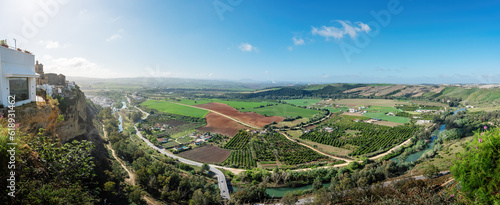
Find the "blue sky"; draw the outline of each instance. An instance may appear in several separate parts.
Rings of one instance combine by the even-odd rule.
[[[496,1],[425,1],[421,0],[379,1],[294,1],[235,0],[171,1],[151,1],[43,0],[7,0],[0,3],[0,39],[7,39],[10,45],[14,44],[13,38],[17,39],[18,47],[32,51],[45,66],[46,72],[64,73],[69,76],[104,77],[129,77],[142,76],[213,79],[328,83],[333,82],[390,83],[500,83],[500,3]]]

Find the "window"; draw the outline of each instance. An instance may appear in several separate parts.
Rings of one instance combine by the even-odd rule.
[[[9,83],[10,90],[10,94],[11,96],[15,96],[15,100],[17,101],[21,101],[29,99],[29,95],[28,78],[10,78]]]

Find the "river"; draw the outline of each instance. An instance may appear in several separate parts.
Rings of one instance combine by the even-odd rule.
[[[286,193],[291,192],[302,191],[311,190],[312,188],[312,184],[307,185],[298,187],[288,187],[272,188],[268,188],[266,189],[266,193],[271,197],[279,198],[283,197]],[[241,189],[237,187],[236,187],[232,187],[233,193]],[[322,183],[323,187],[330,187],[330,183]],[[214,186],[218,187],[217,184]]]
[[[405,163],[409,162],[413,162],[417,160],[428,150],[434,149],[433,148],[433,143],[436,138],[437,140],[437,135],[445,130],[446,126],[445,124],[444,124],[440,126],[439,133],[431,137],[431,141],[427,148],[423,150],[412,154],[407,156],[407,157],[404,161]],[[455,111],[454,111],[453,115],[460,111],[464,111],[467,109],[465,108],[461,108],[463,109],[458,109]],[[391,158],[391,160],[397,162],[398,164],[399,160],[398,157],[393,157],[395,158]]]
[[[119,119],[118,117],[119,122],[118,129],[119,127],[119,132],[122,132],[123,130],[123,120],[121,115],[119,113]],[[122,102],[122,108],[119,109],[123,109],[127,107],[125,102]]]

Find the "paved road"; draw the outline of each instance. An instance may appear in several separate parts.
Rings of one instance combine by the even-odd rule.
[[[164,149],[161,149],[156,146],[148,140],[145,138],[143,136],[140,132],[137,127],[137,123],[134,126],[136,133],[146,144],[152,148],[157,150],[161,153],[173,158],[177,159],[181,162],[187,164],[201,167],[203,164],[198,162],[183,158],[168,152],[163,148]],[[210,169],[210,171],[214,173],[217,177],[219,189],[221,190],[221,195],[223,199],[230,199],[229,189],[228,188],[226,179],[224,174],[218,169],[213,165],[209,165]],[[146,119],[149,115],[149,113],[144,112],[144,111],[137,107],[136,106],[137,109],[146,114],[146,116],[142,119]]]

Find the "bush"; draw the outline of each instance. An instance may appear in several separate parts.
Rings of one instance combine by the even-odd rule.
[[[427,166],[423,171],[423,173],[424,177],[429,178],[434,178],[438,176],[439,174],[439,169],[433,164],[431,164]]]
[[[497,127],[493,130],[482,132],[476,132],[473,141],[467,144],[463,152],[459,153],[456,161],[451,169],[452,173],[457,181],[459,182],[460,192],[470,203],[483,204],[500,204],[500,189],[499,185],[500,181],[500,134]]]

